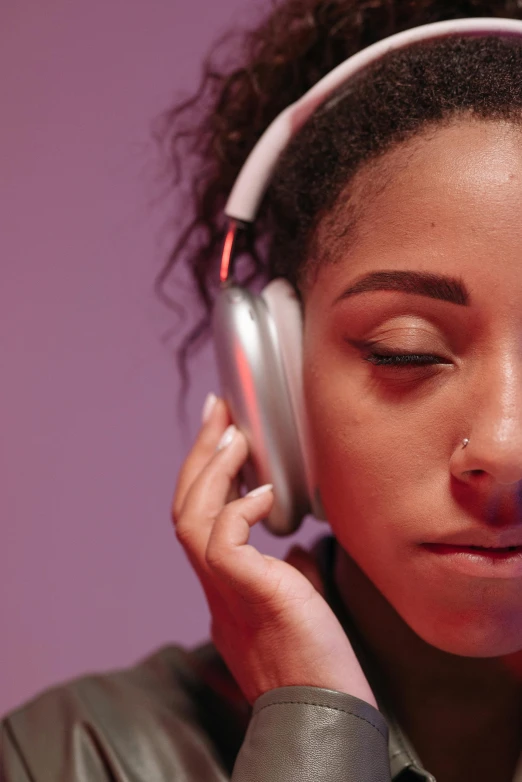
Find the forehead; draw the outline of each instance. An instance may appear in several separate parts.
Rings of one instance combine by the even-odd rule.
[[[410,269],[459,274],[477,283],[490,284],[492,277],[504,279],[506,285],[518,284],[522,300],[522,129],[511,123],[461,119],[440,127],[430,128],[421,135],[397,147],[361,170],[350,185],[348,202],[340,199],[331,220],[325,220],[318,233],[317,250],[330,243],[330,262],[319,263],[315,280],[309,291],[331,289],[368,271],[392,269]]]

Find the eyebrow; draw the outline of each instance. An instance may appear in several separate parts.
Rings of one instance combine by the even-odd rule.
[[[363,276],[343,292],[335,299],[334,304],[351,296],[369,291],[384,290],[390,290],[430,297],[462,306],[470,306],[470,294],[463,281],[453,277],[432,273],[412,271],[376,271]]]

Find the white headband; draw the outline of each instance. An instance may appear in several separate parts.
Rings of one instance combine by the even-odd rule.
[[[456,35],[513,35],[522,36],[522,21],[502,18],[473,18],[446,21],[429,24],[407,30],[384,39],[360,51],[343,62],[321,79],[297,101],[286,108],[270,125],[261,137],[245,162],[235,182],[225,208],[225,213],[231,220],[249,223],[254,221],[261,201],[271,178],[279,157],[291,139],[314,112],[336,89],[358,72],[390,52],[420,41]]]

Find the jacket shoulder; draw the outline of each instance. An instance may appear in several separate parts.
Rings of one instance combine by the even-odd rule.
[[[128,670],[85,676],[46,691],[6,717],[1,724],[0,757],[4,767],[5,782],[57,782],[147,782],[151,780],[222,780],[228,778],[241,744],[249,717],[248,709],[224,665],[211,645],[190,651],[174,646],[165,647]]]

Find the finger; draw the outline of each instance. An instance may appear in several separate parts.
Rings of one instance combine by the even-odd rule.
[[[234,427],[229,427],[226,431],[230,438],[225,446],[214,452],[213,456],[203,468],[190,486],[177,516],[176,525],[176,533],[183,546],[203,565],[205,558],[205,553],[213,524],[224,508],[240,469],[248,455],[248,448],[245,436]]]
[[[238,583],[258,582],[266,572],[271,558],[266,557],[254,547],[248,544],[251,527],[268,515],[273,505],[274,498],[272,485],[268,484],[227,505],[221,512],[212,527],[209,537],[206,552],[206,564],[214,571],[219,571],[227,574],[227,581],[237,579]]]
[[[188,490],[205,466],[213,456],[219,441],[224,432],[231,423],[230,413],[223,399],[217,398],[213,408],[206,422],[203,422],[193,446],[183,464],[179,474],[172,504],[172,512],[175,521],[184,503]]]

